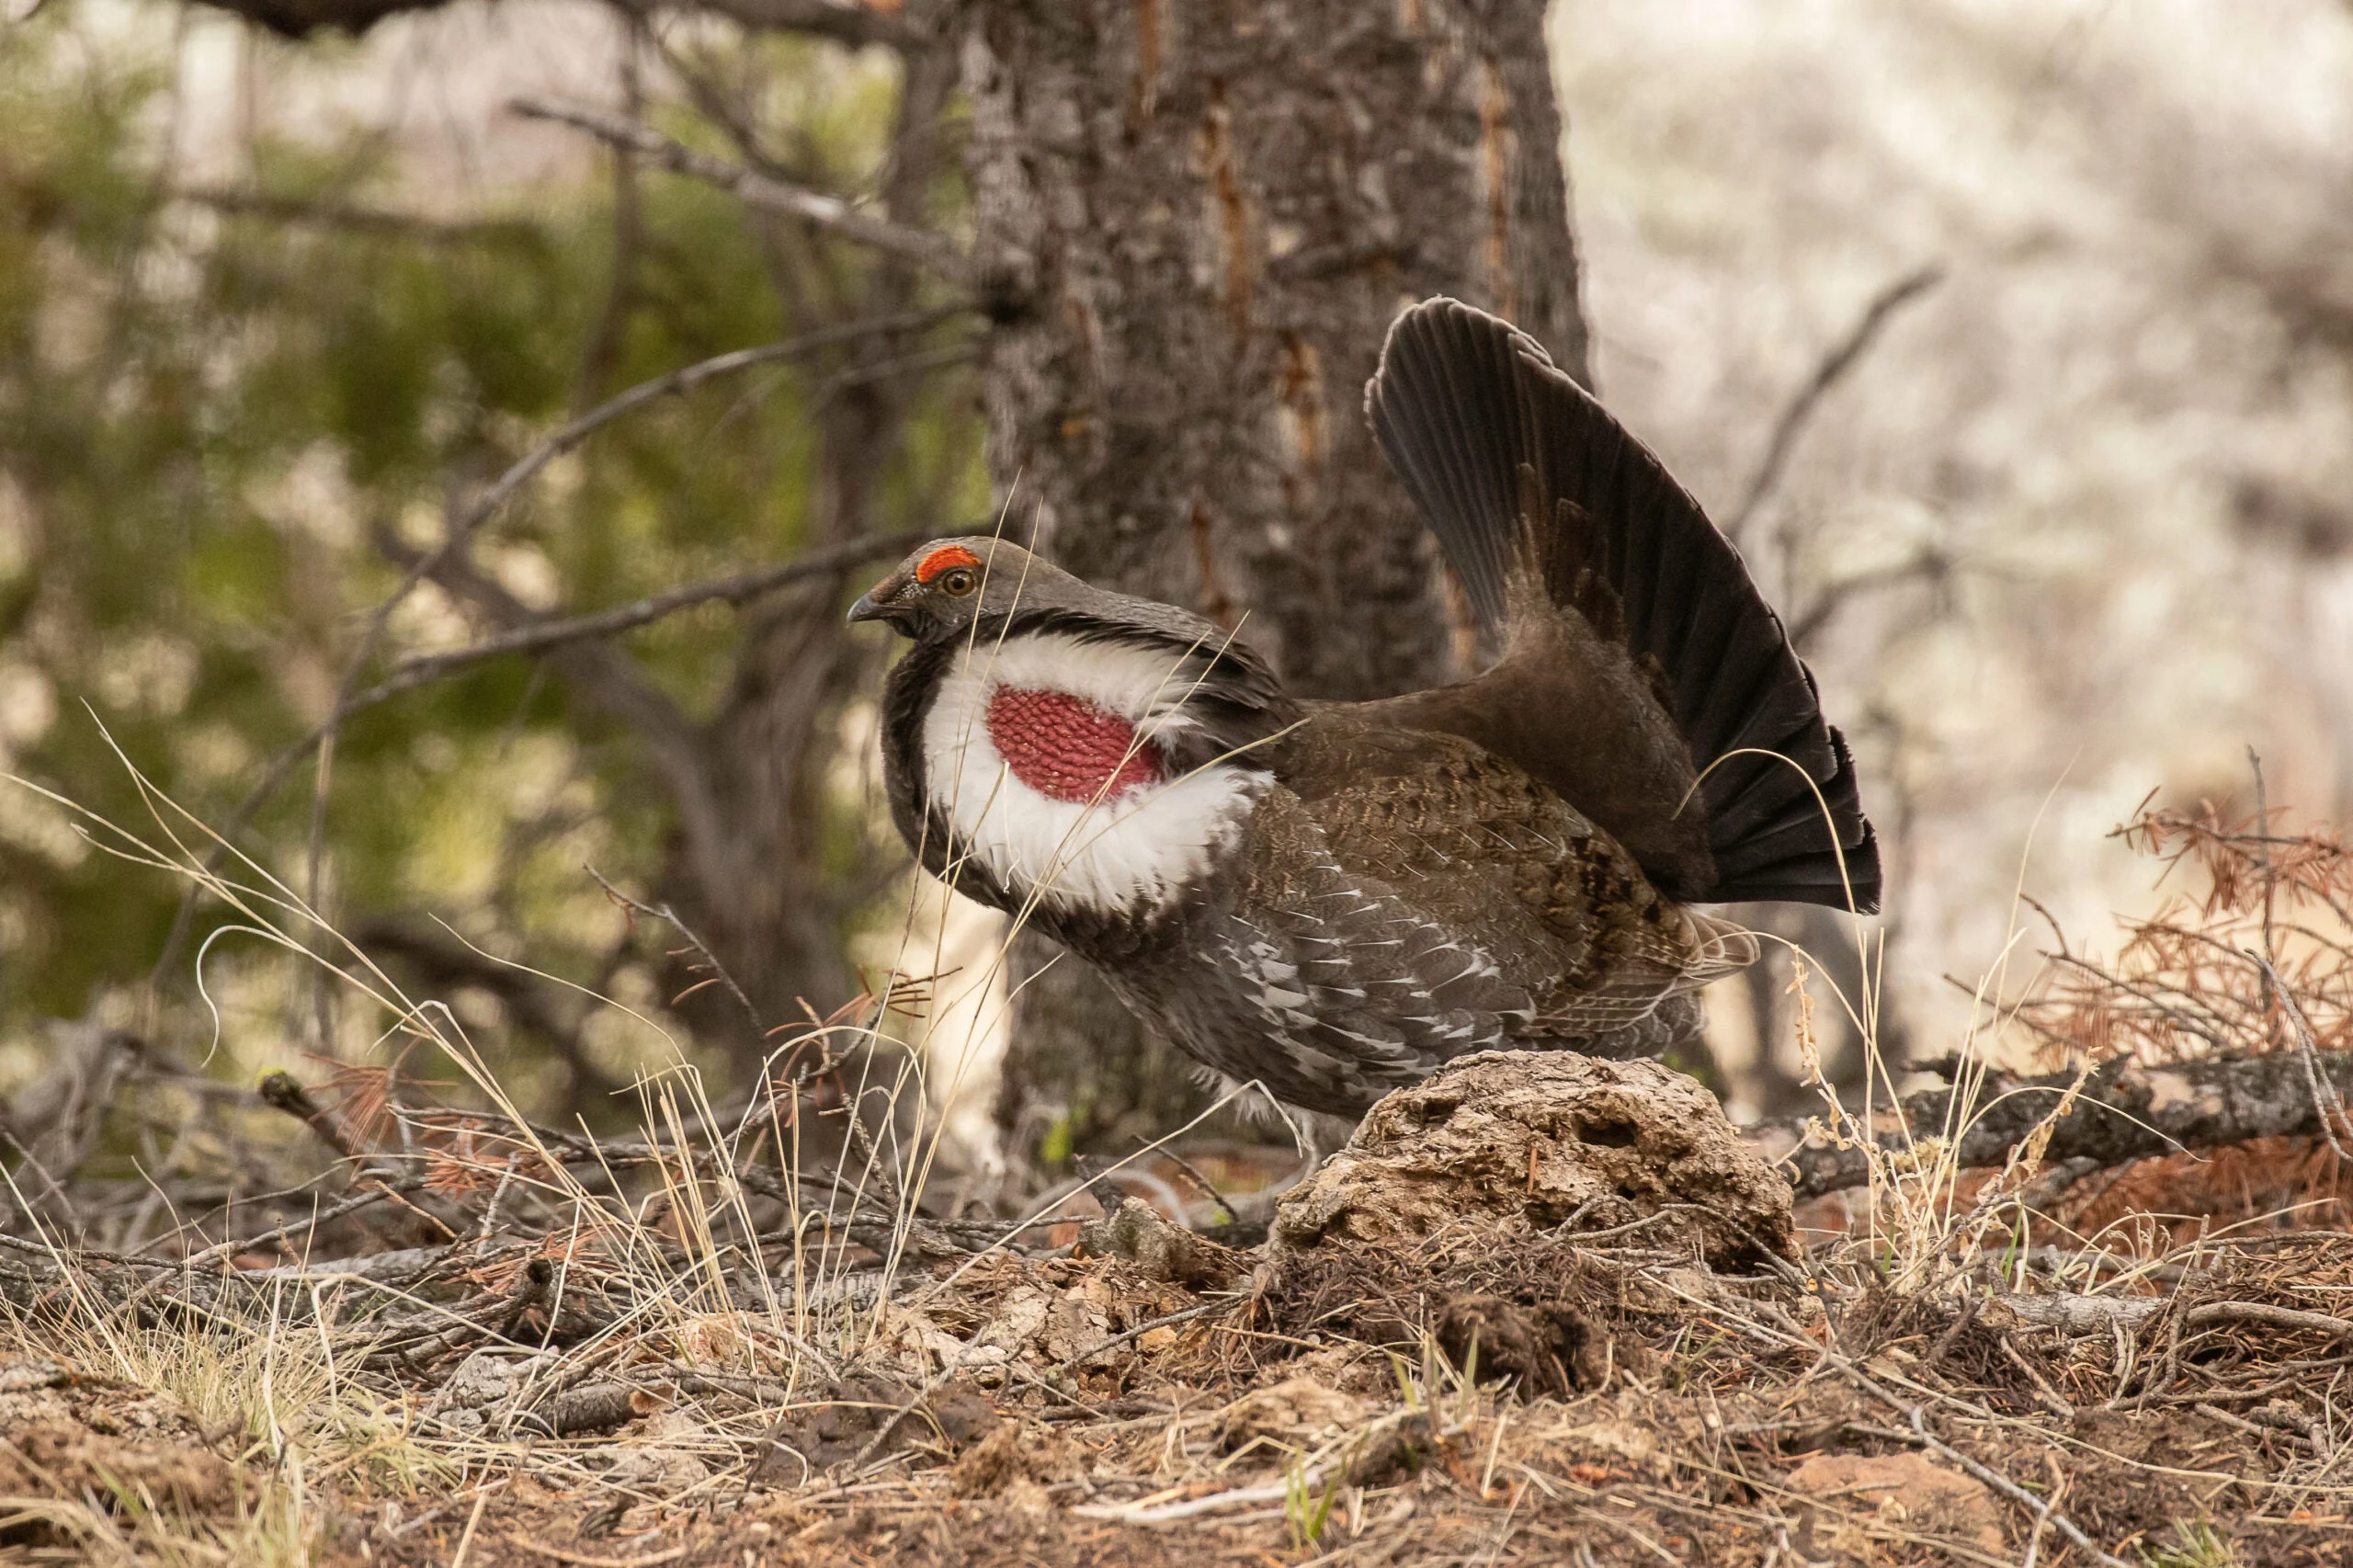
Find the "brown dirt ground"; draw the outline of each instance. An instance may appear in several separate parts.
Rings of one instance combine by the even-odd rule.
[[[877,1473],[850,1474],[884,1389],[849,1388],[792,1412],[791,1434],[813,1451],[838,1437],[829,1471],[758,1465],[758,1443],[695,1444],[654,1412],[609,1433],[521,1449],[442,1494],[342,1494],[318,1542],[324,1562],[441,1568],[549,1564],[1157,1565],[1215,1562],[1798,1564],[2018,1563],[2035,1538],[2035,1515],[1942,1457],[1895,1438],[1904,1420],[1826,1364],[1830,1349],[1902,1403],[1922,1400],[1955,1450],[2046,1497],[2102,1547],[2134,1563],[2188,1540],[2207,1527],[2249,1568],[2353,1562],[2353,1519],[2304,1436],[2233,1415],[2259,1409],[2243,1394],[2346,1360],[2323,1335],[2267,1330],[2211,1346],[2220,1416],[2162,1396],[2102,1408],[2121,1382],[2114,1340],[2059,1342],[1989,1305],[1968,1317],[1947,1302],[1860,1290],[1845,1301],[1711,1276],[1695,1263],[1616,1256],[1523,1233],[1452,1236],[1411,1250],[1264,1268],[1234,1312],[1197,1319],[1150,1352],[1129,1346],[1055,1389],[952,1380],[933,1390],[925,1424]],[[157,1396],[18,1361],[0,1374],[0,1484],[11,1495],[226,1516],[267,1482],[266,1465],[234,1462]],[[1112,1323],[1166,1315],[1173,1291],[1118,1262],[1005,1259],[959,1304],[969,1322],[1041,1295],[1053,1307],[1108,1303]],[[2353,1243],[2320,1236],[2292,1251],[2230,1260],[2201,1295],[2353,1309]],[[643,1465],[630,1479],[582,1485],[555,1479],[546,1457],[681,1449],[702,1456],[688,1474]],[[1489,1358],[1468,1387],[1443,1368],[1440,1336],[1471,1317],[1517,1358]],[[55,1556],[72,1532],[22,1518],[0,1534],[0,1560]],[[1302,1455],[1329,1449],[1333,1463],[1290,1508],[1279,1491]],[[1089,1516],[1220,1497],[1224,1504],[1154,1524]],[[2043,1563],[2090,1561],[2048,1528],[2036,1549]],[[1759,1346],[1742,1326],[1789,1324],[1789,1346]],[[1044,1331],[1008,1364],[1042,1361],[1052,1336]],[[2045,1408],[2038,1381],[2076,1412],[2063,1421]],[[2144,1364],[2166,1335],[2141,1331]]]
[[[2353,1561],[2353,1483],[2340,1473],[2353,1354],[2353,1234],[2264,1230],[2125,1259],[2085,1250],[2040,1275],[2022,1258],[1956,1259],[1934,1289],[1890,1289],[1885,1247],[1866,1238],[1746,1246],[1757,1231],[1647,1222],[1711,1201],[1710,1181],[1758,1191],[1755,1172],[1697,1156],[1660,1167],[1708,1173],[1652,1191],[1612,1181],[1621,1209],[1563,1219],[1562,1133],[1505,1117],[1512,1183],[1482,1167],[1481,1202],[1449,1216],[1426,1153],[1456,1113],[1426,1108],[1389,1174],[1423,1187],[1415,1225],[1234,1252],[1183,1237],[1134,1205],[1082,1230],[1082,1256],[996,1252],[914,1276],[861,1319],[858,1356],[827,1385],[763,1383],[790,1356],[756,1312],[674,1321],[609,1342],[594,1371],[617,1395],[597,1430],[555,1438],[480,1417],[463,1438],[434,1424],[460,1367],[506,1388],[477,1346],[367,1373],[414,1413],[416,1440],[450,1457],[452,1480],[396,1485],[322,1455],[311,1479],[316,1561],[438,1568],[813,1565],[1065,1568],[1191,1564],[1705,1564],[1716,1568],[1973,1563],[2201,1568],[2331,1568]],[[206,1434],[160,1395],[97,1381],[40,1338],[38,1317],[18,1326],[34,1357],[0,1364],[0,1562],[63,1562],[136,1513],[179,1517],[197,1540],[277,1483],[262,1446]],[[1385,1179],[1370,1137],[1350,1162],[1351,1204]],[[2052,1327],[2035,1310],[2072,1304],[2091,1326]],[[1631,1145],[1610,1130],[1595,1169]],[[230,1562],[211,1546],[183,1561]]]

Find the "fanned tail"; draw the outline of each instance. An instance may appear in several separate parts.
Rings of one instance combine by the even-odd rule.
[[[1876,910],[1881,883],[1875,834],[1861,809],[1853,759],[1841,733],[1824,719],[1815,683],[1733,547],[1656,458],[1556,366],[1538,343],[1494,316],[1448,298],[1412,306],[1393,324],[1366,401],[1376,438],[1421,508],[1477,613],[1515,648],[1605,647],[1623,668],[1560,669],[1558,678],[1589,693],[1615,682],[1659,712],[1624,716],[1628,733],[1662,720],[1688,748],[1697,801],[1656,802],[1660,822],[1604,823],[1632,846],[1666,840],[1679,809],[1704,812],[1707,867],[1687,856],[1643,861],[1660,889],[1683,901],[1787,900]],[[1603,762],[1577,756],[1578,735],[1551,746],[1525,743],[1526,723],[1466,722],[1520,740],[1513,757],[1554,783],[1610,796]],[[1579,639],[1522,637],[1529,616],[1578,616],[1592,634]],[[1532,672],[1518,669],[1507,688],[1524,701]],[[1482,682],[1452,689],[1472,704]]]

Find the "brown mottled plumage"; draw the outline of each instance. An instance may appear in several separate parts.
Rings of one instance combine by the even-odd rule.
[[[913,554],[852,612],[890,621],[915,641],[892,674],[885,701],[885,767],[895,820],[926,865],[975,898],[1030,921],[1096,966],[1132,1007],[1208,1066],[1309,1108],[1351,1115],[1461,1053],[1495,1047],[1562,1048],[1610,1056],[1653,1054],[1699,1028],[1698,988],[1756,957],[1754,939],[1687,903],[1763,897],[1877,905],[1877,856],[1843,741],[1822,719],[1812,682],[1730,546],[1654,459],[1518,333],[1469,306],[1435,300],[1400,317],[1367,399],[1375,429],[1503,652],[1473,680],[1375,703],[1326,705],[1292,699],[1256,654],[1210,622],[1176,608],[1094,589],[1015,546],[980,538],[938,540]]]

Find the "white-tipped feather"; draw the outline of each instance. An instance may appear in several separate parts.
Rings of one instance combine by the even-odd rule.
[[[1214,851],[1238,830],[1269,776],[1236,763],[1217,763],[1162,782],[1139,785],[1097,801],[1064,801],[1045,796],[1017,778],[990,738],[986,714],[999,687],[1063,691],[1116,714],[1134,726],[1139,745],[1198,722],[1183,709],[1194,687],[1181,660],[1168,653],[1043,632],[965,649],[944,677],[923,726],[926,793],[952,827],[957,854],[973,857],[1008,891],[1069,908],[1134,912],[1165,903],[1207,868]]]

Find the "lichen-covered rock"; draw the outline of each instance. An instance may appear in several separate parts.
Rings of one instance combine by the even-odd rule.
[[[558,1351],[517,1352],[500,1346],[483,1346],[471,1353],[447,1379],[426,1410],[444,1426],[458,1433],[503,1435],[510,1426],[517,1405],[536,1383],[553,1372],[560,1358]]]
[[[1511,1051],[1470,1056],[1377,1103],[1347,1145],[1281,1201],[1271,1237],[1279,1251],[1336,1243],[1411,1244],[1466,1223],[1521,1221],[1541,1232],[1575,1221],[1574,1233],[1645,1223],[1631,1234],[1644,1244],[1688,1245],[1718,1270],[1747,1267],[1768,1254],[1789,1256],[1795,1249],[1790,1187],[1736,1132],[1711,1095],[1693,1079],[1651,1062],[1609,1062],[1563,1051]]]

